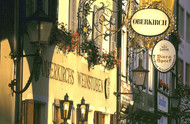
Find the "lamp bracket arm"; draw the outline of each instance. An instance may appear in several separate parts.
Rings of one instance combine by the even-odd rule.
[[[59,106],[54,103],[53,104],[57,110],[58,109],[62,107]]]
[[[116,96],[118,96],[122,94],[127,94],[129,95],[138,94],[134,92],[135,93],[129,92],[130,93],[122,92],[114,92],[113,94]]]
[[[29,87],[31,83],[33,78],[34,72],[36,73],[36,69],[38,69],[38,65],[39,65],[41,61],[41,57],[40,59],[39,56],[38,57],[34,59],[33,68],[30,76],[25,86],[22,90],[18,91],[14,90],[14,86],[17,84],[17,80],[15,79],[13,79],[9,85],[10,88],[11,86],[11,89],[14,93],[19,94],[20,94],[26,91]],[[37,82],[36,78],[35,79]]]
[[[11,87],[11,89],[14,93],[19,94],[20,94],[26,91],[30,85],[33,77],[33,70],[29,78],[27,83],[24,88],[20,91],[18,91],[14,90],[14,86],[15,86],[17,82],[16,83],[16,79],[12,80],[10,84],[9,83],[9,87]]]
[[[35,54],[22,55],[15,55],[15,54],[11,52],[9,55],[11,56],[11,60],[12,59],[19,57],[23,57],[21,58],[26,57],[32,57],[39,56],[39,53]]]

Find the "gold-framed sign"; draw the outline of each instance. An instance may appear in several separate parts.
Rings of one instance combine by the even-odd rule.
[[[161,3],[153,3],[151,4],[143,4],[141,7],[140,5],[136,7],[135,11],[133,11],[133,12],[129,18],[126,22],[127,28],[129,33],[129,37],[132,39],[139,39],[135,41],[140,43],[138,44],[144,43],[144,46],[148,46],[147,45],[152,48],[156,40],[158,42],[164,39],[168,39],[170,33],[174,32],[176,28],[174,15],[170,9],[165,6]]]
[[[170,20],[166,13],[158,9],[146,8],[148,9],[142,9],[134,13],[132,17],[131,18],[131,26],[132,28],[136,33],[146,37],[146,36],[151,37],[157,36],[162,34],[168,29],[170,24]]]

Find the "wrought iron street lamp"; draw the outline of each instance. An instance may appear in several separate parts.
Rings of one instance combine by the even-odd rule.
[[[139,59],[139,66],[135,69],[132,70],[133,72],[135,83],[135,84],[138,88],[139,91],[143,90],[143,87],[145,87],[145,84],[147,79],[148,73],[149,71],[143,68],[142,63],[142,59]],[[130,92],[132,93],[126,93],[122,92],[124,93],[118,92],[114,92],[115,95],[126,94],[137,94],[135,93]]]
[[[174,109],[178,109],[178,107],[180,103],[180,97],[176,94],[174,94],[174,95],[170,97],[171,101],[171,107]]]
[[[139,66],[135,69],[132,70],[133,72],[134,77],[136,85],[140,90],[141,88],[144,89],[142,88],[146,85],[145,84],[148,74],[149,71],[144,69],[142,65],[142,59],[139,59]]]
[[[44,43],[48,43],[52,28],[53,24],[53,19],[49,18],[45,13],[42,8],[42,2],[43,1],[39,0],[37,2],[37,9],[35,13],[30,17],[29,17],[25,20],[27,20],[26,26],[27,24],[27,30],[30,40],[30,42],[35,43],[39,43],[37,44]],[[14,90],[14,86],[15,86],[17,82],[16,81],[18,80],[14,79],[12,81],[10,85],[9,83],[9,85],[14,93],[22,93],[26,91],[30,85],[31,82],[33,77],[33,72],[37,70],[33,70],[31,75],[25,87],[20,91],[16,91]],[[17,58],[19,61],[19,58],[26,57],[40,56],[38,55],[41,54],[41,49],[39,48],[37,49],[38,53],[37,54],[33,54],[23,55],[22,51],[24,50],[22,49],[20,49],[21,53],[20,53],[17,55],[16,55],[13,53],[10,54],[12,59]],[[38,65],[41,58],[40,57],[36,57],[34,61],[34,66],[36,66]],[[19,44],[22,45],[22,44],[23,43]]]
[[[84,96],[81,101],[81,104],[78,104],[77,107],[79,113],[78,114],[79,122],[80,120],[83,124],[85,121],[88,121],[88,114],[89,108],[89,104],[85,104],[85,101]]]
[[[73,105],[73,101],[69,100],[68,101],[68,97],[69,97],[67,93],[66,94],[64,98],[64,100],[60,100],[60,106],[61,114],[61,118],[64,119],[64,124],[67,124],[67,119],[70,119],[71,111]]]
[[[27,27],[27,31],[31,42],[34,43],[48,43],[48,42],[51,32],[53,24],[53,22],[52,18],[49,18],[45,13],[42,8],[42,1],[40,0],[37,1],[38,6],[36,7],[38,7],[36,11],[32,16],[27,18],[27,24],[26,22]]]

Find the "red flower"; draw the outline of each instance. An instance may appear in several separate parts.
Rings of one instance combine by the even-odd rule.
[[[74,40],[74,38],[72,38],[71,41],[72,43]]]

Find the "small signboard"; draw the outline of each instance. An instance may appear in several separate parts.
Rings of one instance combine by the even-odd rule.
[[[106,78],[105,81],[105,98],[108,99],[109,99],[110,95],[110,78]]]
[[[131,26],[134,31],[139,34],[145,36],[151,36],[151,37],[160,35],[164,33],[168,29],[170,24],[170,20],[167,14],[164,12],[158,9],[153,9],[149,8],[147,9],[142,9],[136,12],[131,18]]]
[[[158,94],[157,100],[158,110],[168,113],[168,97],[167,97],[164,95],[158,92],[157,96]]]
[[[164,73],[165,72],[167,72],[172,69],[175,63],[176,59],[176,52],[175,48],[171,42],[166,40],[161,40],[163,41],[159,41],[154,47],[152,51],[152,60],[153,64],[157,70]]]
[[[123,81],[121,81],[121,92],[124,93],[129,93],[133,92],[131,91],[131,87],[130,84],[127,83]],[[123,104],[127,104],[130,103],[131,99],[131,94],[122,94],[121,97],[121,101]]]

